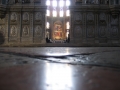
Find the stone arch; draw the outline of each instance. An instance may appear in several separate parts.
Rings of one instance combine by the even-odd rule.
[[[12,14],[11,12],[11,21],[15,22],[16,20],[17,22],[17,15],[14,11]]]
[[[40,36],[42,32],[42,29],[38,24],[35,28],[35,32],[34,30],[35,36]]]

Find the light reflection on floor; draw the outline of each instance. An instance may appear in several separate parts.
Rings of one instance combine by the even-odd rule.
[[[63,51],[57,50],[56,50],[53,52],[46,52],[46,55],[49,56],[61,56],[70,55],[69,48],[68,48],[63,49],[65,50],[61,49]]]
[[[46,63],[46,67],[47,65],[46,70],[46,83],[49,85],[48,90],[65,90],[63,89],[67,90],[71,90],[73,84],[72,81],[72,71],[71,67],[66,64],[63,68],[63,66],[59,66],[59,68],[57,64],[56,64],[52,66],[48,64],[50,63]]]
[[[0,52],[15,53],[24,55],[39,56],[37,55],[42,56],[61,56],[70,55],[81,54],[98,53],[108,51],[117,51],[119,50],[120,52],[120,48],[118,47],[7,47],[3,48],[4,47],[0,48]]]

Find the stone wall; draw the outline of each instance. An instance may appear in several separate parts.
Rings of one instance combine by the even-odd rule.
[[[5,40],[3,41],[5,41],[3,45],[26,45],[37,44],[37,43],[41,44],[45,43],[45,26],[46,18],[45,20],[46,7],[44,6],[36,6],[32,5],[28,6],[24,5],[19,5],[19,4],[17,5],[9,5],[7,8],[7,12],[4,18],[0,19],[0,31],[3,35]]]
[[[117,4],[111,4],[111,1],[109,1],[109,4],[101,4],[101,5],[97,3],[95,4],[90,4],[83,2],[85,0],[71,0],[70,13],[71,11],[70,18],[70,41],[69,45],[72,46],[72,45],[85,46],[85,45],[90,46],[105,46],[103,45],[109,46],[113,45],[114,46],[119,46],[120,44],[120,14],[119,5]],[[0,12],[3,12],[2,16],[0,19],[0,45],[3,46],[32,46],[37,45],[39,46],[46,43],[45,39],[46,27],[45,29],[46,23],[46,11],[45,0],[41,0],[39,3],[38,0],[27,0],[30,2],[25,2],[23,3],[24,0],[10,0],[6,6],[2,5],[0,5]],[[107,1],[109,0],[104,0]]]
[[[88,46],[92,44],[93,46],[103,44],[109,45],[108,46],[113,44],[114,45],[118,45],[120,42],[120,15],[119,13],[113,16],[111,13],[110,9],[108,5],[95,6],[87,5],[89,6],[82,5],[80,6],[72,6],[70,7],[71,13],[71,30],[70,35],[71,43],[82,44],[87,44]]]

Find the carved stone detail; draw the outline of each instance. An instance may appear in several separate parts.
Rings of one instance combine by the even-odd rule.
[[[41,36],[42,30],[42,29],[39,25],[35,27],[35,32],[34,30],[35,36]]]
[[[25,22],[29,21],[29,15],[26,11],[23,15],[23,21]]]
[[[81,37],[82,37],[82,28],[80,26],[76,26],[74,29],[74,37],[78,37],[76,38]]]
[[[106,16],[105,13],[100,13],[99,18],[99,20],[106,20]]]
[[[42,14],[40,12],[36,12],[38,13],[35,13],[35,20],[37,21],[41,21],[42,19]]]
[[[118,17],[115,18],[111,17],[111,24],[115,24],[114,25],[118,24]]]
[[[82,22],[82,14],[80,13],[75,13],[74,18],[75,23],[81,24]]]
[[[80,13],[76,13],[74,19],[75,17],[75,21],[82,21],[82,14]]]
[[[111,28],[111,35],[114,37],[118,36],[118,27],[114,26]]]
[[[10,36],[17,36],[17,29],[15,25],[14,25],[12,26],[11,27],[10,32]]]
[[[25,25],[22,30],[22,35],[25,36],[29,36],[29,27],[26,25]]]
[[[88,12],[86,19],[87,17],[87,24],[94,24],[94,14],[90,12],[89,14]]]
[[[101,26],[99,29],[99,33],[100,37],[105,37],[106,35],[106,27],[105,26]]]
[[[0,17],[0,23],[5,23],[5,19],[3,18],[2,20]]]
[[[92,26],[88,26],[87,29],[87,37],[94,37],[94,27]]]
[[[94,19],[94,14],[92,13],[88,13],[87,16],[87,20],[89,21],[93,21]]]
[[[17,15],[14,11],[11,15],[11,21],[13,22],[17,21]]]

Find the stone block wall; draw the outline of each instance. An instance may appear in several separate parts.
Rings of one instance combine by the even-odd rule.
[[[115,4],[111,4],[110,0],[109,0],[109,4],[108,4],[108,0],[105,0],[107,3],[103,4],[95,3],[91,3],[82,2],[85,0],[71,0],[70,13],[70,43],[67,44],[71,45],[69,46],[77,44],[79,46],[85,46],[83,45],[92,46],[105,46],[103,45],[109,46],[113,45],[114,46],[120,46],[120,15],[119,4],[113,3]],[[31,46],[43,44],[46,44],[45,38],[46,28],[45,29],[46,23],[46,11],[47,7],[45,5],[45,0],[40,0],[40,2],[37,1],[39,0],[27,0],[30,1],[26,3],[26,0],[9,0],[10,2],[4,6],[3,4],[0,4],[0,12],[3,13],[1,18],[0,19],[0,46]],[[24,3],[22,2],[25,1]]]
[[[4,37],[4,41],[6,41],[2,44],[5,46],[6,45],[14,45],[12,46],[17,45],[17,46],[21,45],[25,45],[38,44],[36,43],[41,44],[45,43],[45,26],[46,18],[45,20],[46,7],[44,6],[34,7],[36,6],[29,6],[15,5],[16,6],[11,6],[6,9],[8,10],[5,16],[5,18],[1,18],[0,21],[0,31],[3,35]]]
[[[119,13],[114,16],[112,15],[108,5],[94,6],[86,6],[83,5],[79,6],[72,6],[70,7],[71,13],[71,25],[70,32],[71,30],[70,35],[71,43],[82,44],[87,44],[89,46],[91,43],[93,46],[100,45],[102,46],[102,44],[108,45],[108,46],[113,44],[113,46],[115,45],[119,45],[120,43],[120,15]]]

